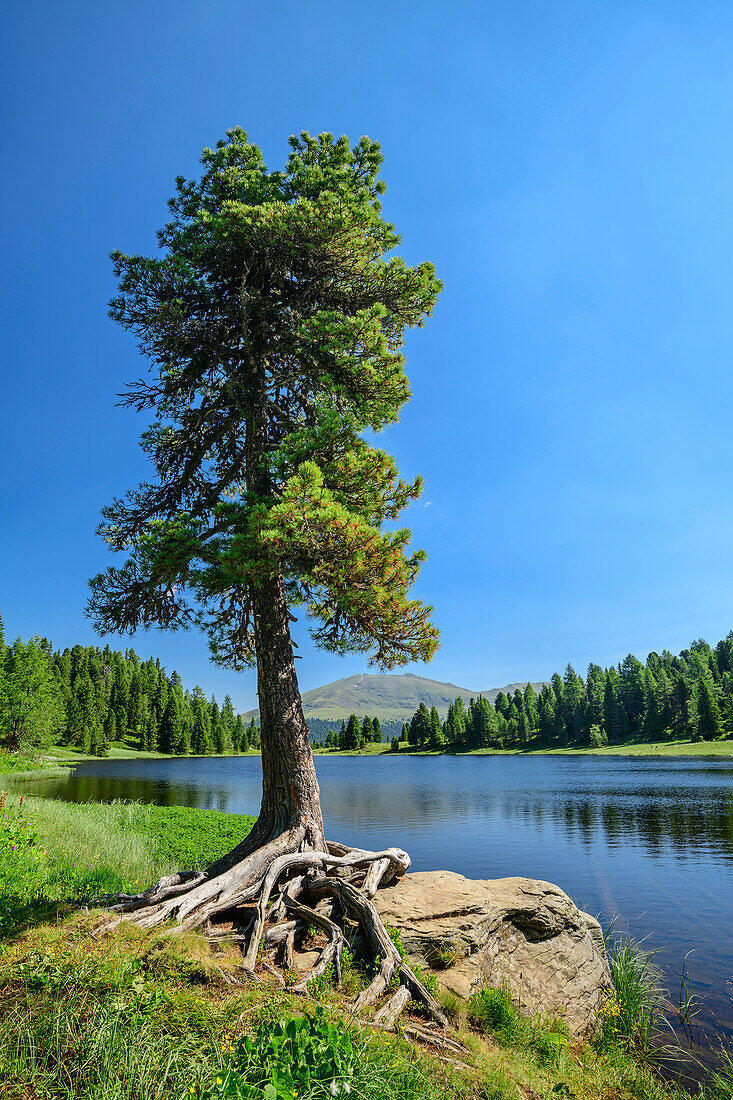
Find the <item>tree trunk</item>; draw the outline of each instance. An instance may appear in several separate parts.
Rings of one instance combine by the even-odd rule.
[[[300,824],[305,826],[308,845],[322,851],[325,845],[318,787],[308,728],[304,716],[296,673],[282,575],[264,580],[254,594],[254,621],[260,715],[263,784],[260,820],[273,837]]]
[[[261,740],[262,794],[259,817],[246,839],[232,851],[207,869],[208,877],[229,869],[247,855],[279,837],[305,829],[305,846],[318,850],[326,850],[319,792],[308,728],[303,713],[295,666],[282,574],[264,579],[253,594],[255,642],[256,647]]]
[[[262,797],[259,818],[244,843],[208,869],[209,876],[230,867],[245,855],[285,834],[306,831],[299,845],[324,851],[325,843],[317,777],[296,674],[282,571],[264,576],[251,587],[261,733]],[[242,284],[242,323],[251,370],[246,401],[249,407],[246,425],[246,484],[249,492],[264,499],[272,496],[272,485],[268,466],[269,432],[267,382],[264,358],[253,353],[248,324],[245,274]]]

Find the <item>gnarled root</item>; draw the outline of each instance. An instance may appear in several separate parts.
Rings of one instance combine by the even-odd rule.
[[[250,851],[239,850],[243,857],[235,863],[225,856],[205,872],[187,872],[166,876],[140,895],[120,895],[112,910],[117,915],[98,931],[108,931],[124,919],[146,928],[155,928],[174,918],[178,930],[206,925],[208,938],[220,940],[219,927],[208,922],[249,902],[250,928],[229,933],[231,940],[245,944],[243,968],[254,975],[261,950],[273,948],[282,952],[283,967],[291,970],[295,942],[312,928],[326,933],[328,939],[312,969],[290,989],[295,993],[305,993],[309,983],[325,974],[333,964],[336,985],[340,985],[344,931],[334,917],[340,912],[359,926],[379,970],[352,1006],[356,1014],[370,1008],[386,992],[395,974],[399,974],[400,985],[374,1017],[374,1023],[391,1028],[410,999],[422,1004],[433,1021],[445,1029],[448,1021],[435,1000],[400,956],[371,900],[379,887],[403,875],[410,866],[409,855],[396,847],[373,852],[328,842],[325,850],[309,849],[305,824],[296,826]],[[269,959],[261,964],[282,979]]]

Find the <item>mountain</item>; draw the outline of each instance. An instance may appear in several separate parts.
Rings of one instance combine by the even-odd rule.
[[[423,701],[430,709],[434,704],[443,719],[449,706],[458,697],[468,700],[482,695],[492,701],[500,691],[511,693],[518,687],[523,690],[527,682],[483,691],[476,691],[418,676],[410,672],[400,675],[378,675],[362,674],[342,679],[335,682],[303,693],[302,697],[305,717],[329,720],[340,720],[354,713],[360,716],[369,715],[384,720],[408,721]],[[247,721],[259,718],[259,711],[255,708],[242,716]],[[538,693],[544,684],[534,682],[533,686]]]

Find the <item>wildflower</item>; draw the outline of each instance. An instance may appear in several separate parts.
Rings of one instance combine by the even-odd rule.
[[[223,1083],[222,1080],[222,1078],[217,1076],[216,1081],[217,1084],[220,1085]]]

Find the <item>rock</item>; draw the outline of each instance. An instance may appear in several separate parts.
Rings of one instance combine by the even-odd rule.
[[[310,972],[311,968],[318,962],[321,954],[321,950],[310,950],[306,951],[294,951],[293,964],[295,970],[301,977]]]
[[[484,984],[508,989],[526,1009],[550,1016],[562,1015],[574,1036],[588,1035],[596,1026],[605,991],[612,985],[601,929],[596,919],[581,911],[563,891],[550,883],[524,878],[473,880],[449,871],[409,873],[393,885],[378,891],[374,901],[384,922],[400,930],[401,940],[411,960],[420,962],[438,970],[439,984],[464,998]]]

